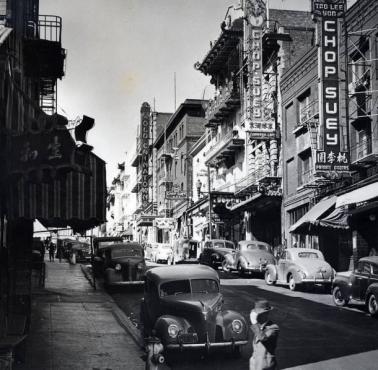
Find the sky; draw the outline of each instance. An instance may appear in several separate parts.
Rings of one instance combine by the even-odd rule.
[[[226,13],[228,6],[237,4],[237,0],[40,0],[40,14],[58,15],[62,17],[62,46],[67,49],[66,74],[62,81],[58,81],[58,113],[66,115],[70,120],[84,114],[95,119],[95,126],[88,134],[88,143],[94,146],[94,152],[107,162],[107,180],[109,185],[117,172],[117,163],[124,162],[126,151],[130,161],[135,151],[137,126],[140,119],[140,106],[146,101],[159,112],[173,112],[175,104],[174,93],[174,73],[176,73],[176,97],[177,107],[187,98],[199,99],[210,97],[209,78],[193,68],[196,61],[201,61],[209,50],[210,40],[215,40],[220,34],[220,24]],[[270,0],[269,8],[303,10],[310,10],[310,0]]]

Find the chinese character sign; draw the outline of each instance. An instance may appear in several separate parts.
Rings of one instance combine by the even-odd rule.
[[[149,152],[150,130],[150,107],[147,103],[143,103],[141,110],[141,124],[140,128],[141,158],[141,165],[140,169],[141,173],[141,193],[142,205],[141,203],[143,209],[147,208],[149,201]]]
[[[341,151],[340,134],[340,111],[339,70],[339,52],[338,48],[339,34],[338,29],[339,27],[338,18],[342,15],[344,7],[344,0],[333,1],[331,0],[313,0],[312,5],[313,12],[316,16],[321,17],[320,23],[321,27],[320,48],[319,54],[320,70],[320,81],[319,96],[321,104],[321,116],[320,123],[323,134],[322,150],[317,151],[315,168],[319,171],[328,171],[345,172],[349,170],[349,153]]]

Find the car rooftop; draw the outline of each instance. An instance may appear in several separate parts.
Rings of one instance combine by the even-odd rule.
[[[240,243],[238,244],[261,244],[268,245],[270,244],[262,241],[254,240],[242,240],[238,242]]]
[[[285,250],[289,251],[296,252],[321,252],[320,250],[312,248],[288,248]]]
[[[196,278],[200,277],[203,278],[207,278],[219,280],[219,277],[216,271],[210,267],[202,265],[174,265],[176,266],[159,267],[155,267],[148,270],[146,274],[150,279],[155,281],[159,283],[163,281],[167,281],[187,279]]]
[[[378,256],[367,256],[362,258],[361,257],[360,261],[364,261],[371,262],[378,264]]]

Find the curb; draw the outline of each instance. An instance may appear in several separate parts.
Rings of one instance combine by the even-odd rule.
[[[127,316],[117,305],[109,294],[104,290],[100,287],[96,288],[93,277],[86,265],[81,264],[80,266],[83,273],[89,282],[91,286],[107,295],[111,302],[111,306],[112,312],[117,321],[132,338],[137,345],[140,349],[144,350],[144,340],[140,332],[131,321]]]

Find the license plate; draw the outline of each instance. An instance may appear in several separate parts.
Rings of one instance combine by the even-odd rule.
[[[180,341],[183,343],[189,344],[193,344],[198,342],[198,337],[196,333],[186,333],[184,334],[180,334],[178,337],[179,341]]]

